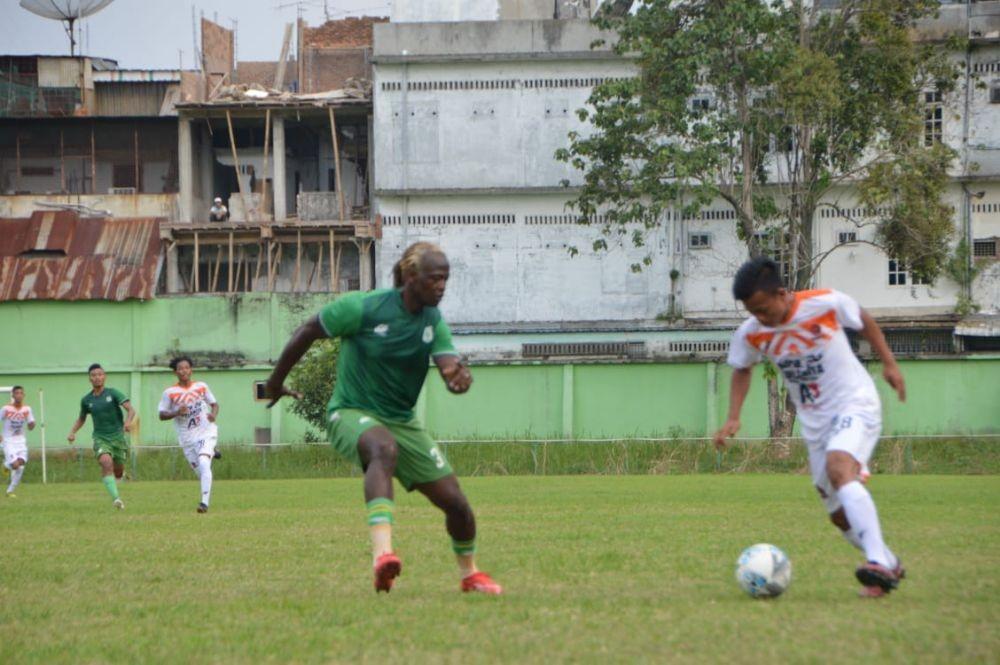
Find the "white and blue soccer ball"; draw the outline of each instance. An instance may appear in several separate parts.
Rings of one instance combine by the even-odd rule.
[[[746,593],[755,598],[772,598],[781,595],[790,585],[792,577],[792,568],[790,560],[780,548],[770,544],[755,544],[744,550],[737,560],[736,578],[740,586]]]

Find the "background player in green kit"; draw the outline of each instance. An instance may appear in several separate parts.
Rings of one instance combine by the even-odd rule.
[[[113,500],[113,505],[118,509],[124,509],[124,504],[119,495],[116,480],[122,479],[129,449],[125,433],[131,430],[135,414],[128,397],[116,389],[105,387],[106,375],[102,367],[95,363],[87,370],[93,390],[82,398],[79,417],[74,423],[67,437],[70,444],[74,444],[76,432],[84,425],[87,415],[91,416],[93,423],[93,447],[102,471],[102,482]],[[123,420],[122,409],[126,411],[126,416]]]
[[[458,394],[468,391],[473,379],[453,347],[450,332],[437,307],[444,294],[449,274],[449,262],[438,247],[429,243],[416,243],[408,248],[394,270],[396,288],[344,294],[299,328],[286,346],[266,385],[273,404],[284,395],[300,396],[282,385],[287,374],[317,338],[341,337],[335,390],[328,407],[330,443],[340,454],[364,468],[364,489],[373,550],[375,591],[389,591],[403,564],[390,545],[393,519],[393,475],[409,491],[417,489],[446,514],[446,525],[460,570],[462,590],[500,595],[502,588],[485,573],[478,570],[474,561],[476,529],[474,514],[444,454],[414,417],[413,411],[432,357],[450,392]]]

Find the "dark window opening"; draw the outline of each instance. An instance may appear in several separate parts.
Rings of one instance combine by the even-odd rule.
[[[20,173],[22,177],[30,177],[53,176],[55,172],[53,166],[21,166]]]
[[[994,336],[990,337],[968,336],[963,336],[964,350],[971,352],[995,352],[1000,351],[1000,337]]]
[[[68,255],[64,250],[58,249],[34,249],[21,252],[20,256],[26,258],[64,258]]]
[[[995,258],[997,255],[997,239],[989,239],[987,240],[975,240],[973,244],[973,256],[977,258]]]
[[[924,140],[925,146],[931,146],[942,141],[943,135],[943,109],[942,96],[940,91],[932,91],[924,93]]]
[[[112,188],[134,188],[138,192],[138,186],[136,180],[136,166],[131,162],[126,164],[114,164],[112,171]]]

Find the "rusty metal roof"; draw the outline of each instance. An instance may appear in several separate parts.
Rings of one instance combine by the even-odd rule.
[[[154,218],[81,218],[72,211],[35,211],[30,218],[0,218],[0,301],[25,300],[100,300],[153,299],[161,266],[159,220]]]

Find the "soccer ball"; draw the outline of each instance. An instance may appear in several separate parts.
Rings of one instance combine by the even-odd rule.
[[[791,562],[781,549],[771,544],[755,544],[743,551],[737,561],[736,578],[741,588],[749,595],[756,598],[768,598],[780,596],[790,585],[792,574]]]

